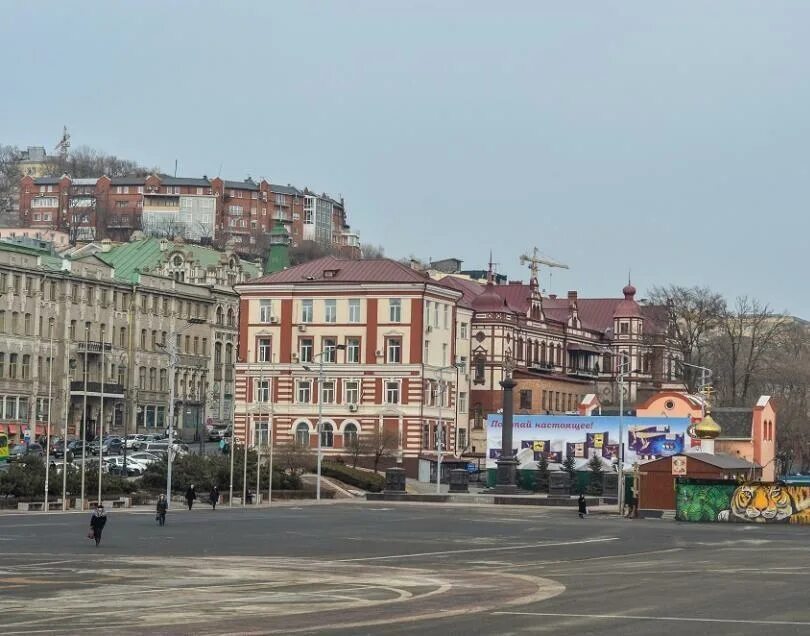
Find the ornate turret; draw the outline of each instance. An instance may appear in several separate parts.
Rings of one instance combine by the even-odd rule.
[[[269,274],[280,271],[290,266],[289,254],[290,242],[290,236],[287,230],[281,221],[277,220],[275,225],[268,234],[269,244],[267,255],[264,266],[264,273]]]

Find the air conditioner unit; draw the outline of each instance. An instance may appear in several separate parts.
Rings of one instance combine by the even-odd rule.
[[[378,357],[382,357],[383,356],[383,352],[381,350],[377,350],[376,352],[376,356]]]
[[[271,316],[270,319],[270,323],[274,324],[278,323],[278,318],[275,316]]]
[[[349,411],[352,412],[357,412],[358,408],[358,405],[354,403],[350,403],[349,406]]]
[[[298,331],[301,332],[305,332],[306,330],[306,325],[300,324],[298,326]]]

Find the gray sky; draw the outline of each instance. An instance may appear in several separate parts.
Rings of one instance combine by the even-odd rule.
[[[533,246],[571,266],[570,271],[555,270],[550,291],[562,294],[569,288],[589,296],[618,295],[630,269],[641,296],[653,283],[705,284],[731,297],[746,294],[810,319],[805,280],[808,225],[810,76],[810,2],[790,2],[437,2],[336,1],[332,2],[12,2],[3,3],[0,48],[5,64],[0,105],[0,143],[54,146],[65,123],[74,141],[171,171],[176,158],[184,176],[259,177],[346,196],[350,222],[366,242],[383,244],[388,256],[459,257],[467,267],[484,267],[491,249],[502,273],[525,277],[517,256]]]

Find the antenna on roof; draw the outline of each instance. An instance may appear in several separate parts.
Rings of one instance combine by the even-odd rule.
[[[174,175],[175,179],[177,176],[178,164],[178,160],[176,159],[175,158]]]

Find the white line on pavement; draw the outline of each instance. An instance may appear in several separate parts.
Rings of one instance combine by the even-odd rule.
[[[602,538],[560,542],[549,542],[543,543],[523,544],[512,546],[503,546],[429,552],[355,558],[333,560],[333,562],[354,562],[395,559],[404,559],[418,557],[423,557],[472,553],[514,550],[572,545],[607,542],[612,541],[619,540],[618,536],[609,538]]]
[[[714,623],[742,624],[779,626],[810,626],[810,621],[755,620],[741,619],[729,619],[686,617],[646,616],[611,614],[585,614],[563,613],[521,612],[497,611],[492,614],[494,615],[532,616],[541,617],[574,618],[585,618],[615,620],[637,620],[683,622]]]

